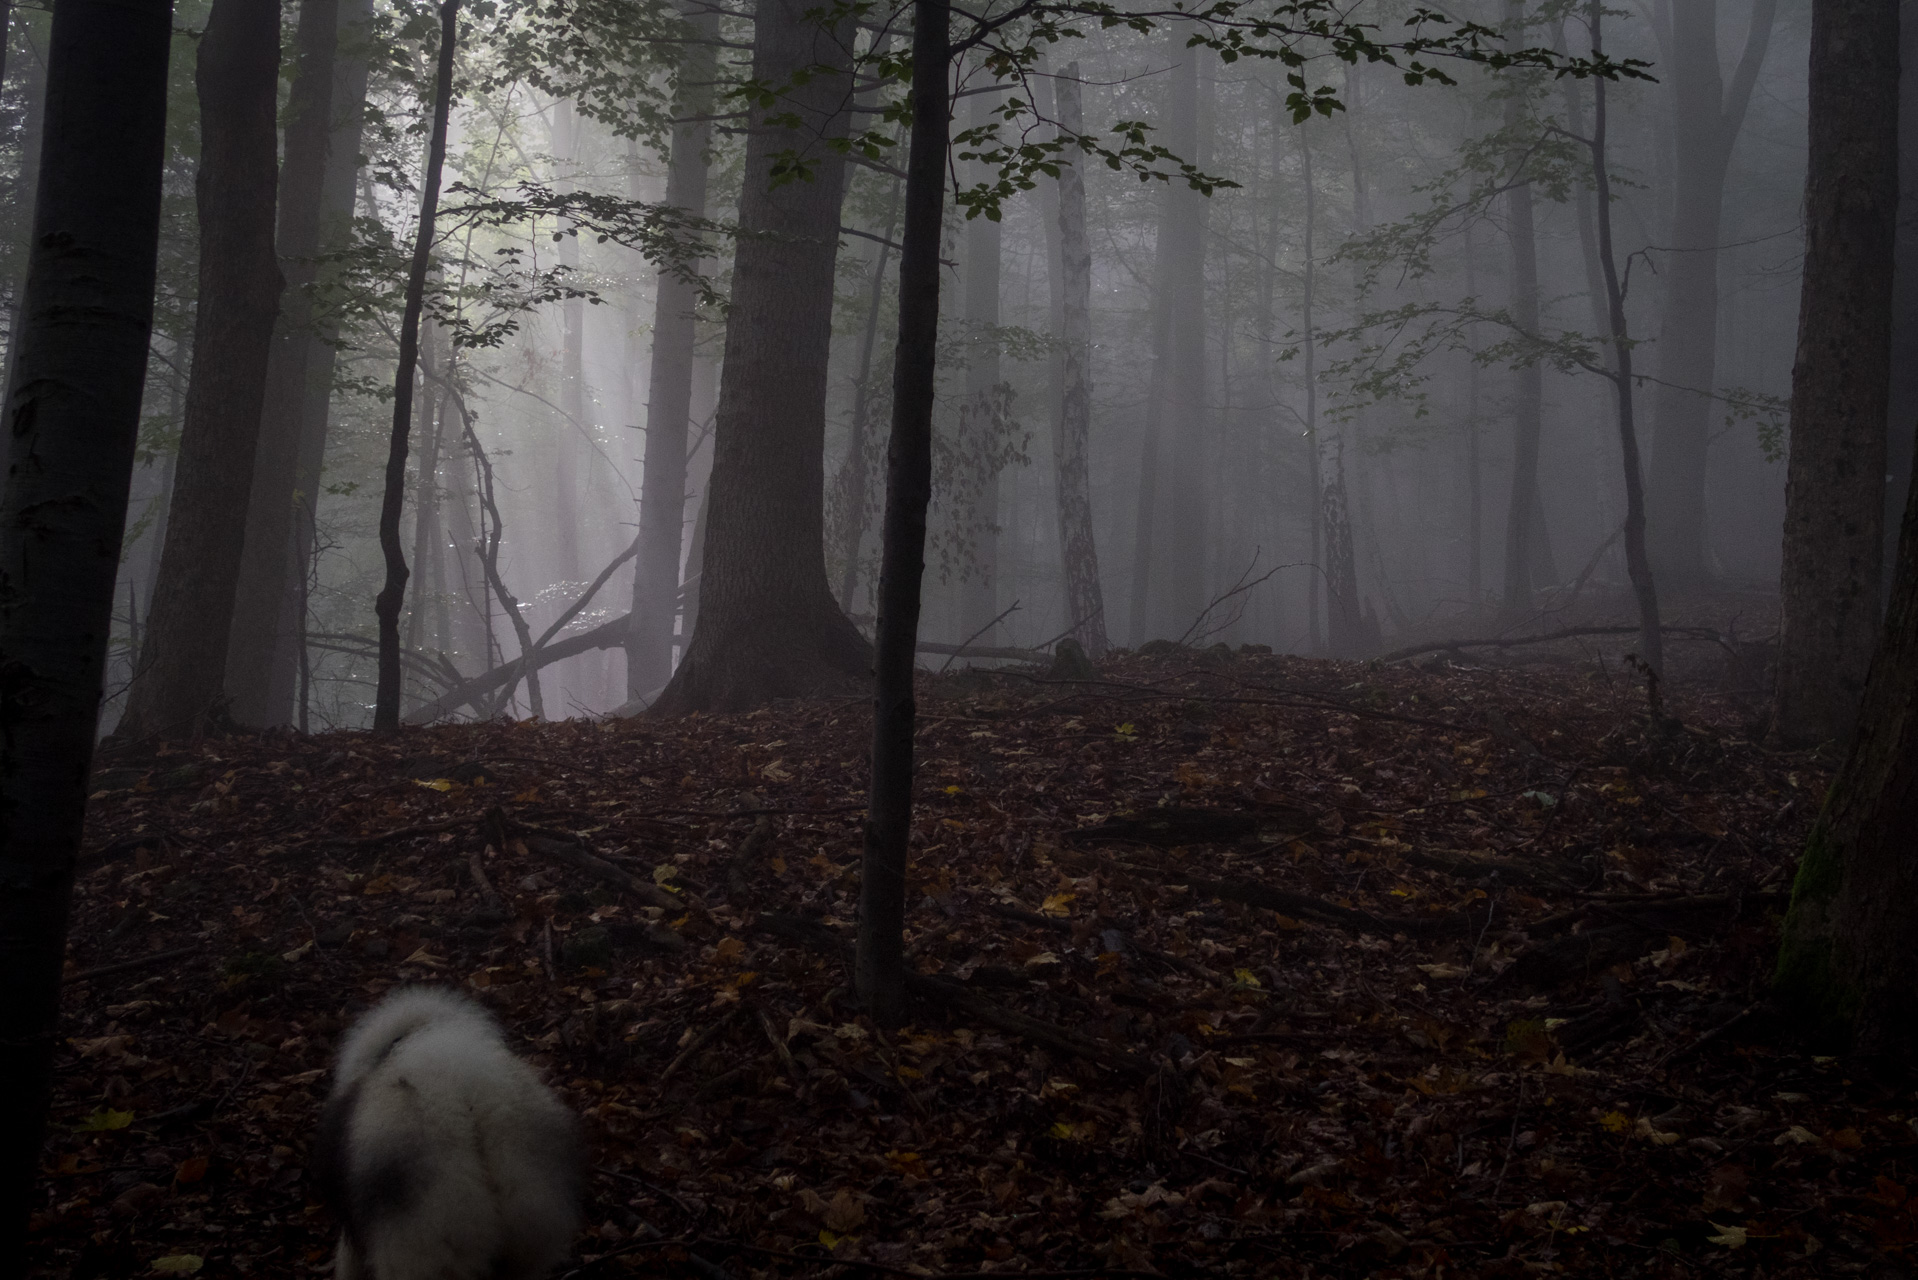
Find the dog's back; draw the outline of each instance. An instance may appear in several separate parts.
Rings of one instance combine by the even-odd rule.
[[[342,1046],[332,1095],[323,1114],[315,1158],[322,1191],[344,1224],[335,1280],[537,1280],[566,1255],[576,1230],[579,1158],[574,1119],[529,1066],[511,1053],[489,1015],[465,997],[427,987],[395,992],[356,1024]]]

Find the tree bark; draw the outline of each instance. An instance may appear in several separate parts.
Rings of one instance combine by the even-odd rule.
[[[837,605],[826,579],[823,540],[824,419],[844,158],[831,144],[846,133],[850,24],[821,27],[803,0],[763,0],[757,10],[752,74],[761,84],[786,85],[802,69],[809,75],[768,110],[755,107],[747,143],[721,392],[716,421],[698,621],[682,662],[654,708],[659,714],[746,709],[783,696],[801,696],[865,683],[872,650]],[[810,173],[774,186],[774,164],[781,153],[795,153]],[[797,114],[799,128],[768,122],[768,117]]]
[[[1722,83],[1718,50],[1716,0],[1684,0],[1671,6],[1671,65],[1674,147],[1672,248],[1659,265],[1665,280],[1664,309],[1659,339],[1659,385],[1653,390],[1653,457],[1647,480],[1652,563],[1668,590],[1690,593],[1706,586],[1707,453],[1713,418],[1718,311],[1718,255],[1724,190],[1730,158],[1770,38],[1777,0],[1754,0],[1746,45],[1728,94]]]
[[[1896,225],[1892,335],[1893,351],[1918,351],[1918,8],[1903,6],[1901,21],[1900,91],[1898,136],[1900,207]],[[1915,452],[1912,424],[1918,421],[1918,360],[1894,361],[1889,398],[1884,533],[1887,561],[1895,563],[1895,547],[1910,486]],[[1880,576],[1889,585],[1889,576]]]
[[[270,702],[272,660],[284,622],[291,541],[296,510],[295,483],[310,365],[318,347],[310,285],[317,279],[322,227],[322,196],[332,132],[333,97],[340,32],[340,0],[302,0],[295,39],[297,63],[286,108],[285,150],[278,195],[277,255],[286,284],[269,350],[256,457],[250,490],[225,677],[233,718],[242,724],[266,725],[284,722],[290,708]]]
[[[903,936],[909,839],[911,834],[915,709],[913,684],[932,466],[932,424],[938,339],[940,251],[950,116],[948,0],[915,0],[911,93],[913,114],[900,265],[900,303],[894,367],[894,394],[875,651],[876,669],[872,771],[863,855],[854,990],[877,1021],[890,1026],[903,1019],[905,1003]]]
[[[34,1203],[58,1022],[72,880],[81,837],[151,333],[165,142],[171,7],[165,0],[57,0],[48,55],[45,138],[27,272],[6,397],[7,486],[0,507],[0,665],[8,695],[0,701],[0,922],[0,1082],[8,1103],[0,1112],[0,1258],[27,1259],[26,1227]]]
[[[1883,493],[1891,365],[1892,273],[1886,269],[1895,252],[1898,203],[1898,0],[1815,0],[1809,83],[1809,152],[1805,201],[1806,244],[1793,381],[1781,592],[1783,611],[1774,730],[1779,739],[1796,745],[1846,738],[1855,723],[1876,637],[1881,592]]]
[[[1061,388],[1055,456],[1059,534],[1068,613],[1074,636],[1092,658],[1103,656],[1109,646],[1090,498],[1089,445],[1091,422],[1091,259],[1087,231],[1083,152],[1073,151],[1057,182],[1059,263],[1061,283]],[[1055,84],[1060,127],[1071,133],[1084,132],[1078,62],[1068,64]]]
[[[696,344],[697,287],[671,272],[661,272],[657,280],[639,519],[641,547],[635,560],[632,613],[635,632],[626,648],[628,697],[637,699],[663,686],[670,677],[685,531],[688,438]],[[688,10],[687,24],[696,42],[687,46],[676,91],[665,204],[702,217],[706,211],[711,123],[716,72],[717,13],[699,5]]]
[[[445,153],[460,0],[444,0],[439,8],[440,32],[432,107],[432,121],[422,178],[420,211],[407,284],[400,332],[393,415],[379,524],[379,536],[386,577],[375,603],[379,643],[374,731],[388,734],[398,731],[402,677],[399,625],[408,573],[400,536],[420,328]]]
[[[587,409],[589,400],[584,375],[584,299],[568,297],[559,304],[561,331],[559,406],[563,419],[555,440],[553,505],[547,514],[557,557],[552,576],[563,583],[577,580],[581,571],[580,533],[582,524],[580,466],[584,432],[590,432]],[[563,100],[555,104],[552,137],[555,166],[555,190],[563,194],[575,191],[579,152],[580,118],[571,101]],[[577,235],[562,235],[556,248],[559,262],[577,278],[580,265],[580,242]]]
[[[1918,870],[1910,835],[1918,821],[1918,502],[1908,502],[1904,515],[1891,599],[1849,752],[1808,839],[1795,881],[1775,971],[1775,992],[1803,1029],[1908,1074],[1918,1051]],[[1854,50],[1848,82],[1868,104],[1883,92],[1872,74],[1894,44],[1878,34],[1897,17],[1894,4],[1820,1],[1813,15],[1814,112],[1824,96],[1815,82],[1832,71],[1835,46]]]
[[[216,0],[200,42],[195,77],[201,113],[201,153],[195,188],[199,223],[199,272],[194,344],[170,519],[140,664],[118,732],[121,737],[193,735],[226,717],[224,679],[257,448],[270,345],[283,283],[274,247],[278,138],[279,6],[252,0]]]
[[[290,495],[290,533],[284,560],[262,562],[262,576],[248,593],[281,601],[264,677],[265,695],[258,724],[286,724],[307,667],[304,650],[307,591],[314,553],[317,509],[330,418],[331,396],[338,352],[332,340],[338,335],[336,317],[324,313],[315,315],[298,415],[298,443],[293,486]],[[322,254],[343,248],[351,242],[353,213],[358,189],[371,47],[372,0],[341,0],[332,102],[335,106],[322,186],[319,248]],[[323,281],[331,269],[321,266],[318,277]],[[236,679],[229,661],[229,688]]]

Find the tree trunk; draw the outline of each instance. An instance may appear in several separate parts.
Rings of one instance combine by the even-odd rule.
[[[1659,383],[1653,391],[1654,452],[1647,480],[1652,563],[1668,590],[1690,593],[1706,586],[1707,453],[1713,419],[1718,311],[1718,255],[1723,197],[1730,157],[1771,32],[1777,0],[1754,0],[1746,46],[1729,94],[1724,93],[1719,61],[1716,0],[1684,0],[1671,6],[1671,70],[1675,158],[1671,252],[1663,256],[1664,310],[1659,341]]]
[[[1209,202],[1203,194],[1174,178],[1162,194],[1155,284],[1163,329],[1154,370],[1156,414],[1149,411],[1150,470],[1141,491],[1138,550],[1145,563],[1135,568],[1135,581],[1142,589],[1133,604],[1134,632],[1141,641],[1151,632],[1176,635],[1186,630],[1205,604],[1205,508],[1203,466],[1208,446],[1210,409],[1206,396],[1205,237]],[[1185,48],[1179,23],[1168,38],[1173,65],[1166,111],[1165,145],[1181,159],[1200,162],[1200,48]]]
[[[998,617],[1000,482],[995,456],[999,424],[995,410],[1001,375],[999,340],[1003,238],[1001,222],[979,215],[964,222],[963,316],[967,342],[964,415],[968,420],[962,440],[973,456],[975,497],[971,526],[977,536],[960,590],[959,622],[962,636],[977,636]],[[998,93],[974,93],[970,98],[968,127],[975,129],[992,124]],[[968,182],[988,181],[991,167],[975,160],[968,165]]]
[[[824,420],[844,158],[831,144],[845,135],[850,81],[845,31],[821,28],[802,0],[763,0],[757,9],[752,76],[761,83],[785,84],[801,69],[811,75],[770,109],[756,108],[746,150],[731,302],[716,428],[698,621],[683,660],[654,708],[662,713],[745,709],[781,696],[802,696],[864,683],[872,650],[835,602],[826,578],[823,541]],[[786,152],[806,164],[808,176],[774,186],[774,164]],[[785,113],[799,116],[797,129],[766,120]]]
[[[1612,380],[1614,384],[1627,504],[1624,533],[1627,567],[1640,613],[1639,659],[1657,678],[1662,676],[1662,635],[1653,571],[1647,552],[1645,499],[1633,399],[1632,347],[1624,306],[1625,301],[1613,247],[1610,179],[1607,152],[1607,85],[1603,77],[1594,77],[1594,127],[1590,141],[1593,169],[1598,250],[1607,295],[1609,324],[1613,346]],[[1602,0],[1589,0],[1587,13],[1594,59],[1602,53]]]
[[[1783,610],[1774,732],[1787,743],[1806,744],[1847,737],[1856,718],[1876,636],[1881,586],[1885,440],[1891,365],[1892,273],[1898,203],[1898,0],[1815,0],[1809,83],[1809,150],[1805,203],[1806,242],[1793,387],[1781,591]]]
[[[632,611],[635,632],[626,648],[628,697],[636,699],[662,687],[670,677],[685,531],[688,438],[695,357],[697,288],[671,272],[662,271],[657,280],[639,519],[641,546],[635,561]],[[686,18],[693,40],[681,65],[664,203],[702,217],[706,212],[711,121],[717,60],[718,13],[694,6]]]
[[[341,0],[301,0],[295,43],[297,62],[286,109],[285,150],[278,195],[276,249],[286,284],[269,351],[257,451],[250,490],[225,677],[233,718],[242,724],[267,725],[284,722],[290,708],[270,701],[272,659],[285,623],[287,580],[297,502],[294,493],[310,364],[319,347],[309,287],[317,277],[322,225],[322,198],[332,128]]]
[[[422,447],[414,484],[415,519],[413,545],[413,564],[421,579],[408,615],[405,651],[418,654],[424,650],[426,617],[433,605],[431,563],[439,558],[441,541],[439,513],[440,497],[438,474],[444,433],[445,395],[436,387],[422,387],[417,415]],[[422,327],[420,362],[423,375],[430,379],[436,372],[436,326],[428,323]]]
[[[402,670],[398,624],[404,601],[408,570],[400,540],[411,422],[411,403],[418,363],[419,333],[445,154],[460,0],[444,0],[439,9],[440,27],[430,133],[423,171],[420,212],[405,295],[396,374],[394,405],[379,522],[379,538],[384,561],[385,579],[375,603],[379,645],[374,731],[391,734],[399,729]]]
[[[1795,881],[1775,971],[1776,995],[1815,1038],[1835,1040],[1906,1075],[1918,1053],[1918,930],[1912,923],[1918,895],[1910,832],[1918,825],[1918,502],[1908,502],[1904,516],[1889,609],[1869,674],[1851,748],[1808,839]],[[1883,100],[1887,54],[1896,49],[1886,28],[1897,19],[1894,3],[1820,0],[1813,17],[1813,137],[1823,130],[1817,107],[1834,105],[1835,46],[1853,49],[1846,80],[1862,105]],[[1887,112],[1870,123],[1875,132],[1892,118]]]
[[[552,574],[556,580],[571,583],[580,577],[582,561],[580,541],[582,518],[580,458],[584,442],[582,434],[590,431],[584,373],[584,299],[568,298],[560,302],[561,337],[559,402],[562,418],[555,441],[553,507],[546,513],[555,541],[556,563]],[[580,120],[572,102],[563,100],[555,104],[552,137],[555,165],[555,191],[568,194],[578,189],[574,177],[578,167]],[[572,273],[576,283],[580,264],[580,241],[577,235],[563,235],[557,246],[558,261]]]
[[[901,186],[895,179],[891,189],[883,240],[874,256],[858,371],[851,408],[849,441],[837,484],[843,508],[843,529],[837,540],[843,556],[838,597],[843,609],[852,610],[859,580],[860,556],[867,528],[870,483],[869,444],[873,360],[893,239],[897,228]]]
[[[1102,656],[1109,646],[1090,498],[1089,445],[1091,422],[1091,257],[1087,233],[1083,154],[1075,151],[1061,170],[1057,185],[1059,264],[1061,284],[1061,390],[1055,451],[1059,533],[1068,613],[1074,636],[1093,659]],[[1078,62],[1068,64],[1056,83],[1058,120],[1066,132],[1084,132]]]
[[[0,667],[8,692],[0,708],[0,855],[8,866],[0,894],[0,1084],[8,1103],[0,1113],[0,1257],[25,1261],[56,1041],[74,863],[79,850],[151,333],[165,142],[172,6],[163,0],[58,0],[48,55],[45,138],[28,267],[6,398],[7,485],[0,507]]]
[[[872,773],[863,855],[854,986],[861,1001],[882,1025],[899,1023],[905,1008],[903,937],[909,838],[911,834],[915,709],[913,682],[923,575],[927,509],[931,498],[932,420],[938,340],[940,252],[950,110],[948,0],[915,0],[911,97],[913,114],[900,267],[900,299],[894,370],[894,394],[875,651],[876,671]]]
[[[1543,369],[1535,360],[1514,369],[1513,406],[1513,461],[1506,527],[1502,601],[1506,614],[1517,616],[1531,611],[1534,591],[1534,540],[1541,531],[1535,518],[1539,512],[1538,471],[1543,408]],[[1514,322],[1523,333],[1534,338],[1539,334],[1539,291],[1533,195],[1530,182],[1514,182],[1506,196],[1506,218],[1510,249],[1511,309]],[[1503,106],[1505,132],[1515,137],[1525,122],[1524,100],[1517,86],[1510,86]],[[1506,0],[1507,43],[1523,44],[1523,0]],[[1527,155],[1517,148],[1507,157],[1516,177],[1522,175]]]
[[[121,737],[194,735],[225,716],[224,681],[272,336],[283,283],[274,247],[278,139],[279,5],[250,0],[216,0],[199,46],[195,77],[201,113],[201,154],[195,188],[199,223],[199,272],[194,344],[170,520],[140,664],[118,732]]]
[[[1310,562],[1319,570],[1308,584],[1308,637],[1313,654],[1323,653],[1326,647],[1320,612],[1320,600],[1331,603],[1330,575],[1325,571],[1327,536],[1323,495],[1324,474],[1317,408],[1315,312],[1317,274],[1315,256],[1317,196],[1313,170],[1309,120],[1298,125],[1304,210],[1303,228],[1301,319],[1305,405],[1305,435],[1308,447],[1310,489]]]
[[[1900,208],[1897,220],[1897,240],[1893,282],[1893,351],[1918,351],[1918,9],[1903,7],[1901,23],[1901,74],[1898,133]],[[1911,425],[1918,420],[1918,360],[1894,360],[1889,398],[1884,535],[1887,560],[1893,560],[1914,467],[1915,444]]]

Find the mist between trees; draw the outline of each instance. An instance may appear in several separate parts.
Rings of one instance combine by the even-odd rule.
[[[1455,84],[1406,84],[1403,68],[1302,46],[1299,66],[1187,44],[1200,24],[1094,21],[1015,68],[982,50],[953,59],[952,183],[945,233],[922,641],[1019,650],[1075,632],[1091,650],[1168,638],[1359,658],[1437,635],[1488,634],[1577,613],[1632,620],[1627,508],[1592,151],[1594,80],[1426,55]],[[686,707],[806,690],[863,674],[874,606],[895,331],[907,17],[873,12],[770,36],[733,11],[523,4],[475,9],[462,16],[404,479],[403,714],[408,718],[629,713],[655,698],[692,647]],[[180,35],[173,60],[159,301],[102,726],[175,733],[200,716],[319,729],[369,724],[374,700],[379,518],[407,258],[417,227],[438,20],[427,7],[310,0],[235,53]],[[1668,613],[1715,591],[1775,592],[1785,494],[1784,423],[1799,293],[1807,11],[1764,1],[1607,19],[1605,52],[1650,68],[1606,83],[1611,217],[1644,478],[1645,547]],[[1458,13],[1493,29],[1483,47],[1591,54],[1584,6],[1494,5]],[[15,15],[6,93],[13,173],[32,172],[44,15]],[[702,659],[694,639],[718,574],[714,635],[752,632],[752,655]],[[279,75],[273,150],[246,62]],[[31,181],[15,176],[9,274],[17,279]],[[202,302],[221,288],[254,299],[223,332]],[[723,471],[730,446],[759,482],[729,504]],[[1410,15],[1388,5],[1355,17],[1390,42]],[[1107,154],[1077,155],[1056,140],[1067,113]],[[207,5],[176,14],[182,32],[206,27]],[[206,631],[231,608],[225,655]],[[218,143],[252,128],[252,157]],[[257,251],[276,243],[281,288]]]

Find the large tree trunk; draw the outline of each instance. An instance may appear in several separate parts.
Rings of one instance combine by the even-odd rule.
[[[1775,972],[1776,993],[1812,1035],[1843,1043],[1906,1074],[1918,1056],[1918,865],[1910,836],[1918,821],[1918,502],[1907,502],[1889,609],[1865,687],[1862,708],[1847,757],[1808,839],[1794,885]],[[1866,66],[1849,61],[1846,80],[1864,105],[1881,99],[1882,64],[1895,47],[1884,27],[1896,20],[1896,5],[1886,2],[1837,4],[1820,0],[1813,18],[1813,130],[1819,131],[1817,107],[1833,85],[1817,83],[1837,70],[1829,61],[1836,45],[1872,53]],[[1841,21],[1854,24],[1844,33],[1831,29]]]
[[[1089,444],[1091,421],[1091,257],[1087,233],[1083,154],[1075,152],[1061,171],[1057,186],[1060,299],[1061,381],[1055,452],[1060,546],[1066,587],[1066,605],[1074,636],[1094,659],[1109,648],[1090,497]],[[1068,64],[1056,84],[1059,125],[1076,134],[1084,131],[1078,63]]]
[[[854,987],[859,997],[881,1024],[897,1024],[905,1006],[903,934],[911,818],[916,710],[913,685],[932,465],[932,421],[938,341],[940,250],[950,108],[948,0],[915,0],[914,13],[911,147],[906,185],[892,420],[876,640],[876,679],[871,783],[863,854]]]
[[[79,849],[150,339],[164,155],[172,6],[164,0],[57,0],[48,57],[45,161],[40,172],[28,268],[5,405],[8,484],[0,508],[0,666],[6,672],[7,694],[0,705],[0,855],[8,869],[0,890],[0,1091],[0,1259],[27,1259],[26,1228],[34,1205],[58,1019],[74,863]]]
[[[310,367],[318,348],[313,302],[307,288],[317,277],[322,225],[322,197],[332,130],[337,53],[340,41],[340,0],[302,0],[295,40],[297,64],[286,109],[285,151],[278,196],[277,252],[286,284],[269,351],[258,445],[250,491],[225,678],[233,718],[242,724],[282,724],[291,708],[270,698],[272,660],[285,621],[290,549],[297,502],[294,493]]]
[[[1896,223],[1897,233],[1893,287],[1892,350],[1905,352],[1918,351],[1918,6],[1902,6],[1901,33],[1901,75],[1898,134],[1900,208]],[[1884,538],[1888,560],[1894,555],[1913,472],[1915,445],[1911,425],[1918,420],[1918,360],[1907,359],[1893,363],[1888,416],[1886,507]]]
[[[1718,257],[1724,189],[1733,145],[1742,126],[1751,89],[1768,46],[1777,0],[1755,0],[1745,49],[1728,95],[1723,88],[1719,61],[1716,0],[1682,0],[1671,7],[1671,67],[1675,160],[1671,249],[1659,262],[1665,288],[1659,350],[1659,382],[1653,393],[1654,441],[1647,481],[1648,523],[1652,564],[1669,591],[1692,592],[1706,585],[1707,454],[1714,414],[1718,309]]]
[[[628,697],[636,699],[662,687],[670,677],[685,533],[688,440],[695,359],[697,287],[672,272],[662,272],[657,280],[639,519],[641,547],[635,559],[632,611],[635,629],[626,649]],[[687,18],[693,41],[681,65],[664,203],[702,217],[706,210],[711,120],[717,60],[718,13],[696,7]]]
[[[405,292],[399,337],[394,402],[379,521],[379,538],[384,564],[384,580],[375,602],[379,647],[373,729],[383,733],[398,732],[402,676],[399,625],[409,573],[400,539],[420,328],[445,154],[460,0],[442,0],[430,130],[423,169],[420,209]]]
[[[1881,587],[1885,434],[1890,376],[1891,274],[1897,208],[1898,0],[1815,0],[1809,84],[1809,153],[1806,189],[1806,245],[1793,382],[1781,591],[1783,610],[1775,731],[1784,742],[1806,743],[1845,738],[1856,719],[1876,631]]]
[[[195,192],[199,221],[199,273],[194,346],[170,519],[140,664],[118,732],[121,737],[192,735],[225,715],[224,677],[257,448],[271,339],[283,284],[274,244],[278,140],[279,6],[254,0],[216,0],[201,38],[196,69],[202,142]]]
[[[826,581],[823,544],[824,420],[844,158],[831,144],[847,131],[848,29],[822,29],[802,0],[763,0],[756,13],[753,75],[759,83],[786,84],[802,68],[811,76],[769,111],[756,108],[746,150],[733,285],[715,437],[698,622],[683,660],[655,707],[661,713],[750,708],[774,698],[863,684],[872,650],[840,609]],[[781,153],[797,153],[809,176],[773,186],[773,168]],[[798,114],[799,128],[767,123],[767,115]]]
[[[1206,502],[1203,490],[1203,469],[1210,437],[1206,390],[1205,241],[1209,200],[1176,178],[1162,194],[1156,281],[1163,331],[1155,364],[1157,414],[1149,424],[1150,484],[1141,490],[1138,555],[1145,563],[1135,569],[1135,581],[1143,588],[1133,603],[1133,630],[1141,641],[1151,633],[1177,636],[1187,629],[1204,606]],[[1202,164],[1200,118],[1200,49],[1184,47],[1184,32],[1175,24],[1169,42],[1173,62],[1166,113],[1165,145],[1177,156]]]

